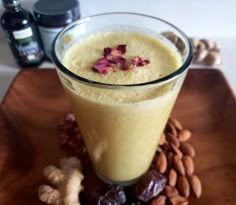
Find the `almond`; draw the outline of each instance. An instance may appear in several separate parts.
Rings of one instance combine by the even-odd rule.
[[[170,170],[173,166],[174,162],[174,157],[175,155],[171,152],[169,152],[168,155],[168,166]]]
[[[165,205],[166,203],[166,196],[162,195],[159,195],[159,196],[152,200],[151,204],[149,205]]]
[[[175,45],[176,44],[178,40],[178,36],[172,32],[171,31],[167,31],[162,33],[161,34],[167,38],[169,40]]]
[[[177,147],[181,146],[180,145],[180,143],[177,137],[172,134],[168,133],[167,132],[166,139],[168,142],[173,144]]]
[[[179,193],[183,196],[188,197],[189,197],[190,193],[190,186],[188,181],[186,177],[185,176],[182,176],[178,177],[178,179],[177,184]]]
[[[168,144],[167,142],[162,145],[162,149],[166,152],[169,152],[170,148],[169,142]]]
[[[172,205],[188,205],[188,201],[187,198],[183,197],[179,195],[175,196],[171,198],[170,199]]]
[[[202,185],[200,179],[195,175],[193,175],[189,177],[189,181],[191,188],[193,192],[197,198],[200,198],[202,193]]]
[[[167,133],[170,133],[177,137],[177,131],[174,125],[169,121],[168,122],[166,127]]]
[[[162,134],[159,141],[159,145],[163,145],[166,141],[166,137],[164,133],[162,133]]]
[[[209,49],[210,50],[214,48],[215,44],[212,40],[208,39],[200,39],[200,43],[201,41],[204,45],[205,43],[206,49]]]
[[[183,164],[185,168],[186,173],[189,177],[190,176],[193,174],[194,170],[194,164],[192,158],[189,156],[187,155],[182,158]]]
[[[170,118],[169,120],[171,124],[172,123],[177,130],[179,131],[183,129],[181,124],[178,120],[174,118]]]
[[[173,169],[171,169],[169,173],[168,179],[169,181],[169,185],[175,187],[177,182],[177,174],[175,170]]]
[[[161,152],[163,151],[161,147],[159,146],[157,146],[156,152],[160,153]]]
[[[174,166],[177,172],[182,175],[185,175],[185,171],[183,163],[181,159],[178,155],[175,155],[174,158]]]
[[[189,143],[185,142],[181,142],[180,145],[180,149],[184,155],[190,155],[188,156],[194,157],[195,155],[195,150],[194,149]]]
[[[177,146],[171,143],[170,144],[170,145],[174,153],[181,158],[182,158],[183,154]]]
[[[185,130],[181,130],[178,135],[179,140],[183,142],[189,140],[190,139],[192,134],[190,130],[184,129]]]
[[[162,173],[164,173],[167,169],[167,159],[165,154],[163,153],[165,152],[162,152],[158,154],[155,161],[155,166],[158,171]]]
[[[174,197],[174,196],[178,195],[178,191],[175,187],[171,186],[168,186],[168,184],[165,188],[165,193],[168,198]]]

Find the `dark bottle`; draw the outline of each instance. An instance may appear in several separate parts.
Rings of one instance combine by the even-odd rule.
[[[1,25],[3,29],[6,38],[10,46],[17,63],[23,67],[30,67],[37,66],[41,64],[44,58],[44,53],[35,22],[32,14],[28,11],[24,9],[20,6],[20,0],[3,0],[3,7],[6,9],[1,18]]]

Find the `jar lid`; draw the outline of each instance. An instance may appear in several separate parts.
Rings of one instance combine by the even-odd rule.
[[[3,7],[10,6],[16,6],[20,4],[20,1],[18,0],[2,0]]]
[[[77,0],[39,0],[34,4],[33,9],[36,20],[40,26],[41,25],[51,27],[55,27],[64,26],[72,22],[80,17],[80,12],[79,1]]]

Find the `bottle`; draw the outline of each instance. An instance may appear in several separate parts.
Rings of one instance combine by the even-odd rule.
[[[5,37],[7,40],[17,63],[22,67],[34,67],[40,65],[44,59],[44,52],[42,46],[37,28],[32,14],[28,11],[22,8],[19,0],[3,0],[3,6],[5,10],[1,18],[1,25],[4,32]]]
[[[45,54],[50,60],[51,58],[52,47],[53,41],[59,32],[66,26],[71,23],[80,18],[80,10],[79,1],[77,0],[37,0],[33,6],[33,10],[36,22],[37,23],[40,34],[45,52]]]

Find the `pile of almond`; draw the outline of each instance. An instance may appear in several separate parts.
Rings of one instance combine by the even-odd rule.
[[[199,39],[192,37],[190,40],[193,48],[194,54],[193,63],[198,64],[203,64],[212,66],[213,65],[217,65],[222,64],[223,60],[220,51],[220,47],[218,43],[213,41],[209,39]]]
[[[167,176],[168,182],[164,190],[164,192],[151,202],[151,205],[163,205],[167,204],[178,205],[185,205],[189,204],[188,198],[192,194],[199,198],[202,193],[202,187],[201,182],[198,176],[194,172],[194,161],[193,159],[196,153],[195,150],[191,144],[186,142],[191,138],[192,134],[190,130],[184,129],[180,123],[177,119],[170,118],[167,124],[165,131],[162,136],[158,147],[157,152],[152,165],[153,168]]]
[[[221,53],[220,45],[216,42],[206,38],[200,39],[191,36],[190,41],[191,42],[193,49],[193,62],[194,64],[205,65],[213,66],[214,65],[219,65],[223,63],[223,59]],[[175,34],[175,33],[171,31],[167,31],[160,34],[162,35],[174,44],[179,51],[180,53],[185,55],[186,49],[186,47],[182,39]]]

